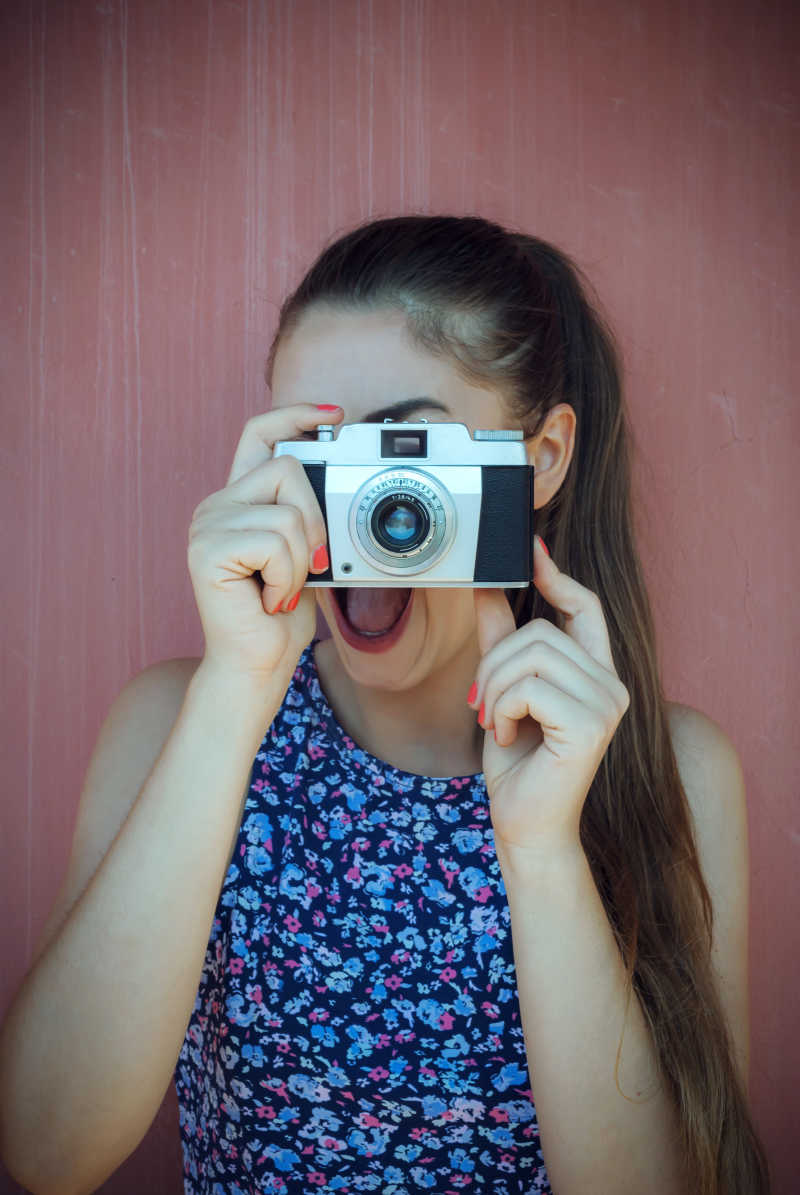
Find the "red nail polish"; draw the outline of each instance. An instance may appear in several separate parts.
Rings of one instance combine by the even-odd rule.
[[[485,704],[483,701],[480,706],[478,717],[478,721],[482,724],[484,720],[484,710]]]
[[[468,693],[467,704],[470,705],[475,701],[477,694],[477,685],[474,681]]]
[[[312,557],[312,568],[315,570],[323,570],[329,567],[329,559],[327,549],[325,545],[320,545],[315,551]]]
[[[287,612],[292,612],[296,607],[298,603],[301,592],[300,590],[287,604],[286,609]]]
[[[327,411],[335,411],[341,409],[339,406],[330,404],[317,404],[317,409]]]
[[[549,551],[543,539],[539,536],[538,538],[541,545],[547,556],[549,557],[550,555]]]

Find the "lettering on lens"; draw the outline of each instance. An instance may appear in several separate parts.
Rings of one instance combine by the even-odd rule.
[[[371,478],[363,484],[354,497],[350,512],[350,528],[353,541],[366,560],[386,574],[395,576],[420,574],[433,566],[448,549],[456,531],[455,509],[450,495],[440,481],[422,470],[400,467]]]

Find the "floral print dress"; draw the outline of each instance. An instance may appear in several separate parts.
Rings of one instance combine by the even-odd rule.
[[[433,779],[399,770],[360,749],[338,723],[321,689],[314,659],[315,638],[302,654],[287,694],[256,755],[236,846],[220,892],[195,1003],[173,1077],[178,1097],[186,1195],[239,1195],[379,1192],[383,1195],[451,1195],[482,1190],[498,1195],[550,1193],[529,1082],[515,975],[508,904],[496,854],[483,774]]]

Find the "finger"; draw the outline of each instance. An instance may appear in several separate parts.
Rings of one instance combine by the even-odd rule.
[[[273,607],[279,600],[282,604],[301,590],[305,584],[309,574],[308,540],[302,513],[298,508],[289,504],[284,504],[277,506],[250,506],[226,518],[222,526],[228,531],[251,531],[257,533],[272,532],[282,537],[285,542],[290,562],[289,577],[271,574],[268,578],[262,571],[263,579],[278,595],[272,603]],[[280,593],[282,585],[288,588],[288,592]]]
[[[297,509],[302,517],[306,542],[306,560],[311,571],[320,571],[319,565],[313,566],[313,555],[319,546],[327,546],[327,529],[318,500],[301,462],[293,456],[280,456],[261,464],[221,492],[229,503],[236,503],[246,507],[286,505]]]
[[[267,533],[270,538],[265,541],[265,546],[269,548],[269,555],[260,571],[264,584],[261,596],[264,610],[271,615],[285,609],[293,597],[302,590],[304,581],[297,583],[297,563],[296,556],[288,542],[279,531]]]
[[[573,638],[594,658],[613,671],[614,666],[607,626],[599,597],[567,574],[560,571],[543,547],[540,537],[536,536],[534,542],[534,585],[550,605],[565,616],[564,632]]]
[[[492,672],[486,684],[483,696],[484,717],[483,724],[487,729],[492,725],[496,707],[503,694],[527,676],[540,677],[589,708],[603,718],[609,717],[621,704],[621,695],[586,671],[581,666],[548,643],[537,642],[526,651],[510,658]],[[609,674],[605,673],[606,681],[618,684]]]
[[[530,648],[537,642],[547,643],[577,664],[600,684],[607,684],[610,678],[618,680],[617,674],[606,668],[593,657],[574,639],[544,618],[538,618],[522,626],[497,644],[481,659],[475,676],[476,696],[473,704],[478,709],[485,694],[489,678],[509,660],[526,658]]]
[[[518,722],[527,717],[533,718],[541,727],[550,749],[566,758],[597,752],[611,740],[614,728],[609,720],[602,718],[597,712],[541,677],[526,676],[502,694],[495,706],[495,736],[499,745],[508,747],[516,738]]]
[[[265,612],[272,613],[292,594],[293,563],[288,543],[277,531],[255,529],[232,530],[227,529],[205,537],[203,549],[208,558],[225,562],[214,569],[214,585],[222,586],[260,573],[265,582],[261,597]]]
[[[321,410],[316,404],[302,403],[274,409],[250,418],[245,425],[236,450],[227,483],[229,485],[248,473],[257,466],[273,457],[274,447],[278,441],[292,439],[302,432],[314,430],[319,424],[336,423],[345,415],[343,409],[338,407],[333,410]]]
[[[479,648],[482,656],[489,652],[497,644],[506,639],[516,628],[514,617],[503,589],[494,589],[474,588],[473,593],[477,624],[477,632]]]

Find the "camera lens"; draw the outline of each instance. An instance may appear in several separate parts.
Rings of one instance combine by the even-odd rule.
[[[367,477],[350,498],[347,518],[350,541],[369,567],[366,578],[417,578],[435,566],[450,549],[456,536],[458,517],[453,500],[444,482],[426,470],[404,466],[382,470]]]
[[[428,512],[424,505],[413,496],[387,496],[377,504],[372,514],[371,529],[376,541],[384,548],[389,551],[405,553],[414,550],[428,538],[431,524]]]

